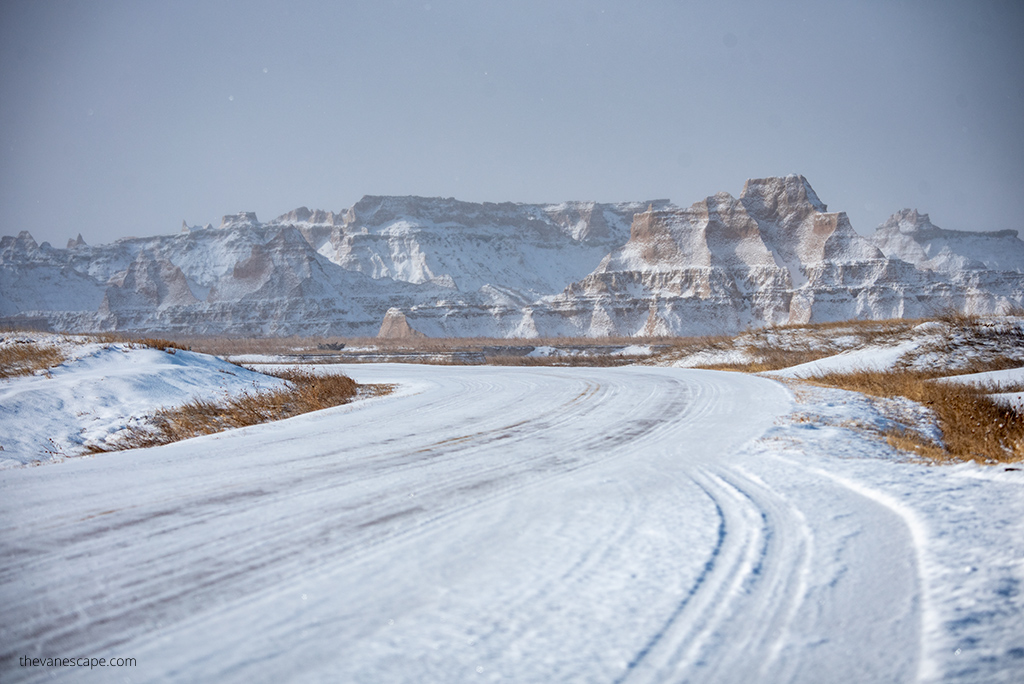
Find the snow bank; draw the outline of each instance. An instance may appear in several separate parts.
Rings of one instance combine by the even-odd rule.
[[[1024,368],[1016,368],[1003,370],[953,376],[937,379],[938,382],[975,385],[985,391],[989,392],[989,396],[996,401],[1024,411],[1024,392],[1017,391],[1024,382]]]
[[[1024,368],[1002,370],[946,377],[938,381],[942,382],[977,385],[977,386],[998,388],[1003,386],[1024,383]]]
[[[620,350],[611,353],[615,356],[630,356],[635,357],[652,355],[652,351],[649,345],[629,345]]]
[[[881,371],[892,368],[906,355],[919,347],[921,343],[918,339],[893,346],[883,347],[868,347],[801,364],[780,370],[766,372],[765,375],[789,378],[807,378],[832,373],[846,373],[864,370]]]
[[[122,344],[78,343],[65,340],[59,344],[69,352],[69,361],[38,375],[0,379],[0,468],[57,460],[83,454],[89,446],[108,444],[120,431],[162,407],[182,404],[196,398],[215,400],[248,392],[279,387],[283,381],[238,367],[212,356],[179,350],[164,351]]]
[[[921,595],[921,652],[915,681],[1017,682],[1024,662],[1024,643],[1021,639],[1024,611],[1020,588],[1024,575],[1024,474],[1018,465],[983,466],[975,463],[949,464],[939,467],[894,450],[877,437],[878,431],[903,424],[933,436],[935,427],[925,410],[915,416],[901,409],[895,422],[891,402],[852,392],[802,385],[798,409],[741,456],[740,465],[753,471],[779,492],[798,500],[812,526],[829,517],[839,521],[840,499],[830,499],[818,476],[827,476],[841,486],[889,509],[909,531],[916,556],[916,573]],[[813,582],[827,584],[852,569],[850,561],[837,554],[819,568]],[[897,522],[886,536],[876,536],[872,543],[880,545],[901,526]],[[827,547],[832,542],[820,535],[814,542]],[[813,498],[820,497],[819,510],[811,508]],[[882,676],[878,680],[894,681],[898,678]]]
[[[673,367],[686,368],[695,368],[703,366],[742,364],[750,363],[754,360],[745,349],[712,349],[696,352],[674,362]]]
[[[992,399],[1003,404],[1016,408],[1020,412],[1024,412],[1024,392],[1008,392],[1006,393],[998,393],[989,395]]]

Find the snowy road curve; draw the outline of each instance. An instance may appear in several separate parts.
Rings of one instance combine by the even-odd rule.
[[[775,382],[745,375],[664,368],[551,368],[425,367],[399,365],[346,367],[361,382],[401,382],[396,394],[297,418],[154,449],[0,472],[0,606],[0,673],[12,680],[173,681],[262,682],[431,682],[916,681],[931,676],[922,641],[923,591],[916,529],[898,507],[826,470],[807,469],[780,457],[752,456],[748,447],[793,407],[790,392]],[[137,658],[131,671],[63,669],[52,672],[18,666],[17,658],[79,656]]]

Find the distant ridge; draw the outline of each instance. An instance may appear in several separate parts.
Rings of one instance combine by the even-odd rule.
[[[125,238],[108,245],[89,246],[78,235],[65,250],[37,244],[28,231],[0,239],[0,322],[79,332],[110,330],[203,335],[402,335],[511,337],[700,334],[733,332],[747,327],[860,318],[918,317],[953,309],[971,313],[995,313],[1024,305],[1024,244],[1013,229],[982,233],[942,230],[924,214],[906,208],[893,215],[868,238],[855,233],[845,212],[830,212],[802,175],[748,180],[738,198],[722,192],[683,208],[663,199],[621,203],[567,202],[557,204],[471,203],[448,198],[366,196],[344,212],[299,208],[263,224],[252,211],[226,215],[217,228],[183,225],[179,233],[147,238]]]

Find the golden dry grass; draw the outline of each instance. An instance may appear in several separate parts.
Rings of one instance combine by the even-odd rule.
[[[261,354],[275,355],[288,354],[329,354],[333,352],[342,352],[348,348],[372,348],[382,353],[397,352],[444,354],[462,352],[480,352],[489,348],[504,347],[529,347],[544,346],[586,348],[643,344],[674,344],[681,338],[644,338],[622,337],[589,338],[585,337],[529,338],[432,338],[399,339],[321,337],[248,338],[209,337],[183,338],[180,343],[189,345],[191,350],[218,355]]]
[[[130,428],[110,446],[94,446],[89,450],[94,453],[98,452],[157,446],[201,435],[278,420],[347,403],[355,398],[361,386],[344,374],[319,375],[299,370],[289,370],[278,375],[289,382],[288,388],[241,395],[220,403],[197,399],[182,406],[159,410],[147,426]],[[378,394],[391,390],[383,386],[370,386],[370,390]]]
[[[161,338],[143,337],[137,337],[127,334],[112,332],[106,333],[101,333],[89,336],[101,343],[112,344],[118,343],[138,347],[144,347],[162,350],[174,349],[186,351],[192,351],[191,345],[186,342],[170,340]]]
[[[646,344],[658,348],[659,352],[694,338],[572,337],[542,338],[431,338],[397,339],[320,337],[268,339],[191,338],[186,341],[192,350],[226,357],[243,354],[261,354],[275,356],[316,357],[316,363],[409,363],[439,365],[590,366],[614,366],[638,362],[642,357],[625,357],[609,353],[625,346]],[[539,346],[557,347],[567,353],[547,357],[528,357],[526,353]]]
[[[31,374],[39,370],[49,369],[61,364],[66,358],[64,353],[58,347],[30,342],[17,342],[0,347],[0,378],[4,378]]]
[[[908,331],[918,325],[931,319],[920,319],[897,318],[893,319],[852,319],[837,321],[806,323],[777,324],[758,329],[750,332],[791,331],[809,330],[818,331],[828,331],[843,330],[862,331],[868,335],[880,334],[897,334]]]
[[[247,354],[281,355],[286,354],[331,351],[336,347],[346,345],[346,340],[335,337],[304,337],[292,336],[290,337],[268,338],[203,337],[183,338],[180,343],[187,344],[194,351],[221,356]]]
[[[895,371],[889,370],[830,374],[817,377],[810,381],[817,384],[851,390],[879,397],[903,396],[935,410],[943,435],[944,448],[908,430],[898,430],[886,435],[890,444],[933,458],[947,458],[985,462],[1014,462],[1024,460],[1024,415],[986,395],[983,389],[968,385],[934,382],[934,374],[911,371]]]
[[[835,352],[827,350],[793,349],[763,346],[753,346],[747,348],[750,354],[754,356],[754,360],[745,363],[711,364],[700,365],[699,367],[711,370],[726,370],[755,373],[782,369],[830,356]]]

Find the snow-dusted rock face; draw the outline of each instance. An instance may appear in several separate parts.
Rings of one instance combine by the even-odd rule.
[[[0,317],[15,316],[27,311],[96,311],[104,298],[104,285],[81,271],[69,266],[61,256],[71,250],[44,249],[36,243],[28,231],[21,231],[17,237],[7,236],[0,238]]]
[[[928,215],[909,209],[902,209],[877,228],[870,241],[890,257],[901,259],[921,269],[953,274],[969,270],[1009,271],[1024,274],[1024,241],[1019,240],[1017,230],[1004,230],[989,232],[973,232],[944,230],[933,225]]]
[[[423,333],[432,336],[664,335],[722,333],[774,323],[922,316],[952,308],[981,314],[1024,305],[1024,245],[1015,232],[969,233],[936,229],[925,215],[905,210],[895,215],[869,239],[856,234],[844,212],[829,212],[803,176],[749,179],[738,198],[722,192],[682,209],[666,200],[612,204],[575,202],[547,205],[472,203],[440,198],[366,196],[349,209],[338,213],[301,207],[263,224],[249,211],[223,217],[218,228],[187,225],[173,235],[121,239],[110,245],[88,246],[79,236],[62,249],[37,244],[28,232],[0,239],[0,322],[78,331],[127,330],[157,333],[257,335],[320,334],[369,336]]]
[[[883,253],[854,231],[845,213],[829,213],[803,176],[749,180],[739,198],[721,192],[685,208],[650,209],[635,216],[628,243],[611,253],[594,272],[568,288],[556,301],[563,310],[575,302],[576,318],[585,319],[589,308],[594,312],[590,322],[582,325],[589,335],[606,328],[608,334],[628,332],[642,334],[663,330],[703,333],[728,332],[749,326],[861,317],[890,316],[896,305],[881,296],[899,282],[886,279],[892,272]],[[647,308],[634,305],[636,299],[648,303]]]
[[[400,309],[394,308],[390,308],[386,314],[377,337],[387,339],[403,339],[423,337],[423,334],[415,330],[410,327],[404,314]]]
[[[486,286],[499,287],[525,302],[557,292],[594,269],[610,249],[625,242],[634,213],[647,204],[562,203],[558,205],[478,204],[438,198],[366,196],[346,212],[343,224],[332,223],[333,228],[319,241],[311,228],[306,235],[323,255],[348,270],[359,271],[377,279],[390,279],[417,284],[430,283],[461,293],[474,293]],[[287,214],[275,221],[287,220]]]

